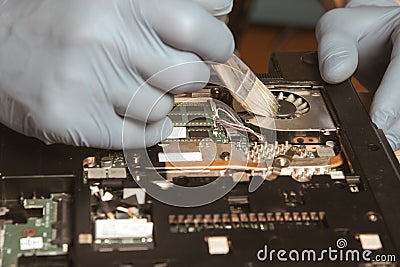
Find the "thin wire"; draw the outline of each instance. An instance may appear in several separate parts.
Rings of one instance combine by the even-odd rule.
[[[263,142],[263,136],[257,133],[253,130],[251,128],[247,127],[234,116],[231,112],[221,108],[217,108],[216,110],[216,114],[215,114],[217,118],[220,123],[234,129],[241,131],[247,132],[252,134],[258,138],[259,140]],[[225,120],[221,119],[219,115],[219,111],[223,112],[225,114],[236,123],[232,123]]]
[[[223,120],[219,122],[230,127],[231,128],[241,131],[249,132],[255,136],[262,142],[264,141],[263,137],[250,128],[247,127],[234,124],[232,124]]]
[[[244,125],[236,118],[235,117],[232,113],[226,110],[221,108],[217,108],[216,112],[218,113],[215,115],[219,118],[220,118],[219,115],[219,113],[217,112],[221,111],[224,113],[230,118],[237,123],[241,125]]]

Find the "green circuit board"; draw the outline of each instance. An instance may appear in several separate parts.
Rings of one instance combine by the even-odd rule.
[[[183,135],[178,137],[169,139],[165,142],[200,142],[208,139],[212,141],[216,144],[241,143],[248,143],[247,138],[244,134],[240,134],[237,132],[234,134],[229,134],[224,126],[219,123],[215,118],[215,104],[212,99],[201,103],[191,103],[179,104],[172,110],[168,116],[172,121],[175,127],[180,129],[185,132]]]
[[[42,217],[38,218],[28,218],[26,223],[22,224],[14,224],[11,222],[5,222],[1,231],[0,236],[1,241],[0,266],[3,267],[18,267],[18,258],[25,256],[48,256],[65,255],[68,251],[69,248],[53,244],[56,234],[53,226],[57,221],[58,202],[54,200],[64,194],[52,194],[50,198],[27,199],[23,200],[23,207],[26,209],[42,209]]]
[[[171,119],[175,126],[195,127],[208,126],[213,126],[214,122],[212,110],[210,103],[208,102],[202,104],[182,104],[177,106],[172,110],[168,116]]]

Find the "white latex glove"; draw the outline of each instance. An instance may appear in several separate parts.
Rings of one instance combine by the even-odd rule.
[[[21,133],[36,137],[49,144],[58,143],[114,149],[122,149],[123,116],[126,116],[124,134],[133,138],[124,138],[124,148],[135,148],[153,145],[168,135],[172,129],[172,123],[166,116],[173,106],[173,93],[197,90],[204,86],[209,77],[209,68],[206,63],[184,64],[188,62],[207,60],[225,62],[231,55],[234,48],[233,38],[226,25],[212,16],[230,12],[232,1],[219,1],[159,0],[76,0],[61,1],[53,0],[18,0],[14,1],[0,0],[0,122]],[[178,64],[182,64],[152,79],[138,90],[145,80],[162,70]],[[171,88],[178,84],[184,84],[168,93]],[[126,109],[133,95],[131,108]]]
[[[193,0],[202,6],[213,15],[213,16],[218,17],[226,15],[232,11],[233,5],[233,0]]]
[[[393,149],[396,150],[400,148],[400,28],[400,7],[398,1],[392,0],[353,0],[343,9],[335,9],[325,14],[320,20],[317,26],[316,32],[319,43],[319,55],[321,75],[328,83],[336,83],[341,82],[348,78],[354,73],[361,83],[370,90],[376,91],[371,108],[371,117],[373,122],[384,131]]]

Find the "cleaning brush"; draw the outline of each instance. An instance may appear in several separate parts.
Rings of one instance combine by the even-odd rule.
[[[225,84],[225,86],[232,94],[235,99],[248,111],[257,115],[274,118],[278,111],[279,105],[275,97],[272,93],[257,77],[243,61],[233,54],[233,56],[224,64],[213,64],[212,67],[221,81]]]

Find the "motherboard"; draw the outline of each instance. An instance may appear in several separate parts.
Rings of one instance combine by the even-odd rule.
[[[279,104],[279,111],[274,118],[261,117],[248,111],[238,103],[226,87],[212,83],[198,92],[175,96],[175,106],[168,116],[175,125],[170,136],[158,144],[145,150],[130,150],[118,151],[74,148],[61,145],[47,147],[37,141],[20,136],[6,129],[1,129],[0,169],[2,174],[0,197],[0,267],[47,266],[114,266],[123,267],[144,266],[161,267],[186,266],[288,266],[276,259],[260,257],[266,247],[273,249],[323,250],[329,247],[339,248],[339,240],[347,243],[342,247],[360,251],[371,251],[372,255],[387,255],[386,260],[377,264],[371,261],[342,259],[339,266],[397,266],[400,249],[398,194],[400,187],[399,166],[382,133],[371,122],[349,81],[335,86],[324,83],[319,75],[314,53],[277,53],[272,57],[270,74],[258,75],[267,90],[272,92]],[[312,259],[294,261],[294,266],[307,266],[315,264]],[[337,266],[338,262],[324,257],[319,264]]]

